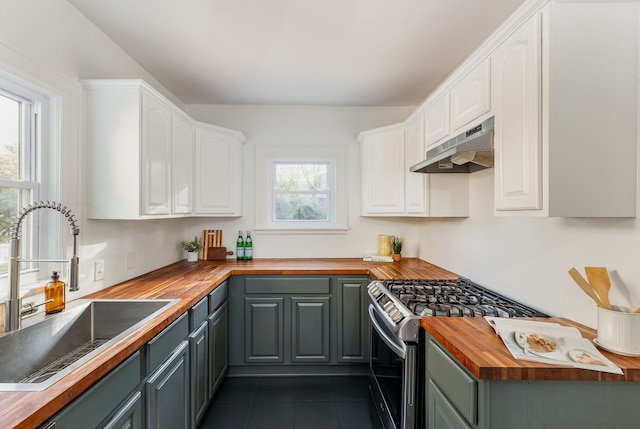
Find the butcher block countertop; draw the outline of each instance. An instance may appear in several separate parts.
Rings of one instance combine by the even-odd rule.
[[[568,366],[552,365],[515,359],[495,331],[484,318],[442,318],[422,318],[421,325],[428,332],[477,378],[487,380],[570,380],[601,381],[640,381],[640,358],[627,357],[598,349],[606,357],[623,370],[624,375],[581,369]],[[537,318],[532,320],[558,323],[564,326],[577,327],[585,339],[592,340],[596,337],[596,331],[583,325],[564,318]]]
[[[46,389],[40,392],[0,392],[1,428],[34,428],[45,422],[145,344],[224,281],[233,275],[366,275],[378,280],[398,278],[455,280],[458,275],[416,258],[406,258],[397,263],[366,262],[354,259],[256,259],[252,261],[217,261],[179,262],[84,297],[82,299],[177,299],[176,303],[146,325]],[[624,370],[624,376],[514,360],[488,323],[483,318],[423,318],[422,326],[428,331],[478,378],[507,380],[625,380],[640,381],[640,359],[626,358],[608,353],[604,354]],[[557,319],[560,323],[577,326],[587,338],[594,338],[595,331],[564,319]]]
[[[177,303],[166,310],[146,325],[46,389],[40,392],[0,392],[1,428],[34,428],[39,426],[134,353],[231,275],[275,275],[279,274],[296,275],[368,275],[375,279],[407,278],[456,279],[458,275],[416,258],[405,258],[399,263],[364,262],[360,259],[255,259],[251,261],[208,261],[188,262],[184,260],[84,297],[84,299],[180,299]]]

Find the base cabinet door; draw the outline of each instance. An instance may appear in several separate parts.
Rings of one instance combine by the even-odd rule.
[[[369,281],[368,278],[348,279],[339,279],[337,281],[338,300],[337,311],[337,324],[338,328],[337,343],[338,362],[361,363],[368,363],[369,359],[369,346],[370,342],[369,333],[369,320],[367,310],[367,302],[366,287]]]
[[[284,361],[284,298],[279,297],[277,298],[245,298],[245,362],[250,363],[280,363]]]
[[[330,338],[330,297],[291,297],[291,362],[329,362],[330,358],[330,350],[329,346]]]
[[[190,379],[189,368],[189,341],[183,341],[174,351],[170,357],[145,381],[146,405],[146,427],[157,429],[165,428],[172,429],[189,428],[189,383]]]
[[[228,306],[226,302],[209,316],[208,322],[209,336],[209,398],[212,398],[219,385],[223,378],[228,367]]]
[[[142,429],[142,396],[140,392],[136,392],[121,408],[103,427],[103,429]]]
[[[462,418],[440,390],[432,381],[429,381],[428,405],[429,413],[427,429],[472,429],[463,418]]]
[[[207,408],[209,397],[208,389],[209,353],[209,335],[207,322],[205,320],[189,337],[190,366],[191,378],[190,383],[191,415],[191,427],[195,428],[197,424],[200,420]]]

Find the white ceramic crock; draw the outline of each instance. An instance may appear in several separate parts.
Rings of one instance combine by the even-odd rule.
[[[617,306],[612,306],[612,310],[608,310],[603,308],[598,307],[598,326],[596,343],[604,349],[616,353],[627,355],[640,355],[640,313],[633,313],[633,309]]]

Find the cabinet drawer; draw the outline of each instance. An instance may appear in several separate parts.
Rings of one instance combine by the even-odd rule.
[[[291,277],[287,276],[286,278],[249,278],[245,279],[245,294],[290,294],[294,293],[299,294],[303,293],[318,294],[326,294],[330,293],[330,278],[326,277],[318,278],[296,277]]]
[[[217,286],[209,295],[209,314],[213,313],[217,309],[227,300],[228,290],[227,281],[224,282]]]
[[[208,303],[208,299],[209,298],[205,297],[191,308],[189,312],[189,330],[192,331],[196,329],[205,321],[208,316],[209,312]]]
[[[476,424],[477,412],[477,381],[467,373],[462,367],[446,354],[444,350],[432,340],[428,340],[427,363],[428,377],[433,380],[459,412],[472,424]]]
[[[152,373],[174,350],[178,346],[180,342],[186,339],[188,335],[188,323],[187,312],[150,341],[146,346],[147,356],[146,360],[147,364],[147,374]]]

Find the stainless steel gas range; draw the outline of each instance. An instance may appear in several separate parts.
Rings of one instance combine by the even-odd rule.
[[[373,281],[368,285],[369,311],[371,325],[370,387],[371,391],[371,415],[377,427],[387,429],[411,429],[424,427],[423,403],[424,399],[424,335],[420,328],[420,318],[425,317],[480,317],[484,316],[507,317],[547,317],[543,313],[503,296],[463,278],[459,278],[454,282],[443,280],[399,280]]]

